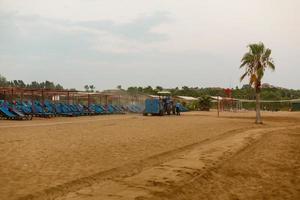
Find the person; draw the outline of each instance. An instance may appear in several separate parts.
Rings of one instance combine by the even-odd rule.
[[[180,103],[178,101],[176,104],[176,114],[179,115],[180,115]]]
[[[175,115],[176,113],[176,107],[174,103],[174,101],[172,101],[171,104],[172,110],[172,114]]]

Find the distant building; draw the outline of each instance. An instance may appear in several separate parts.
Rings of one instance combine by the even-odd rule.
[[[262,86],[262,88],[274,88],[276,87],[268,83],[263,83]]]
[[[194,97],[188,96],[175,96],[174,98],[184,101],[190,102],[199,100],[199,99]]]
[[[242,89],[250,89],[251,88],[250,84],[244,84],[242,87]]]
[[[262,86],[262,88],[271,88],[282,89],[286,89],[286,88],[275,86],[268,83],[263,83]]]

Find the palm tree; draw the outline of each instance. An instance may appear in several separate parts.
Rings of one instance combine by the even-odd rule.
[[[200,111],[209,111],[211,106],[211,100],[212,100],[210,96],[206,95],[201,96],[199,99],[199,103],[198,101]]]
[[[85,85],[84,88],[86,92],[89,92],[89,85]]]
[[[93,92],[94,92],[95,88],[95,86],[93,85],[89,85],[90,91]]]
[[[245,68],[245,73],[240,77],[240,81],[241,81],[247,76],[249,77],[249,81],[250,85],[254,87],[256,95],[256,123],[257,123],[261,124],[262,122],[260,111],[260,101],[261,83],[264,73],[267,68],[269,68],[274,71],[275,70],[275,66],[272,58],[271,57],[271,50],[265,47],[263,43],[258,43],[256,44],[251,44],[247,47],[249,47],[249,52],[245,53],[246,54],[242,57],[241,62],[240,68]]]

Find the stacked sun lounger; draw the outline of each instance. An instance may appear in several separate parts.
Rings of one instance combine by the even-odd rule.
[[[1,101],[0,104],[0,118],[4,119],[19,120],[30,120],[32,119],[32,115],[21,112],[18,108],[17,104],[11,104],[7,102],[3,101]]]
[[[126,107],[128,112],[135,113],[143,113],[144,107],[145,106],[134,104],[130,104],[132,105],[127,105],[127,107]]]
[[[179,104],[180,113],[181,112],[187,112],[189,110],[181,104]]]
[[[15,101],[11,103],[6,101],[0,100],[0,117],[6,119],[32,119],[32,116],[37,117],[42,117],[47,118],[59,116],[66,116],[70,117],[92,115],[117,114],[124,114],[129,111],[130,112],[138,113],[142,112],[142,108],[136,105],[124,106],[116,105],[108,104],[110,105],[91,104],[88,106],[80,104],[70,104],[59,102],[53,102],[48,100],[44,101]]]

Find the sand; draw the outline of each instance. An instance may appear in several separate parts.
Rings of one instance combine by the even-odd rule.
[[[254,125],[253,112],[233,113],[221,113],[221,117],[217,118],[215,112],[190,112],[181,116],[147,117],[136,115],[118,115],[69,118],[35,119],[31,121],[0,121],[0,199],[54,199],[58,200],[113,199],[290,199],[300,199],[300,113],[280,112],[269,112],[263,113],[265,125]]]

